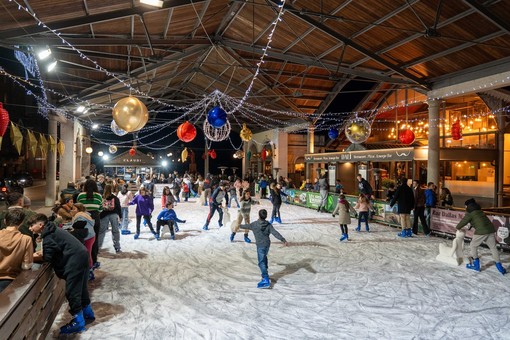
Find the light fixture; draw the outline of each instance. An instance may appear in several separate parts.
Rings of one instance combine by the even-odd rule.
[[[47,66],[47,71],[50,72],[54,69],[55,69],[55,68],[57,64],[57,60],[54,61]]]
[[[109,155],[108,154],[104,154],[102,157],[102,159],[106,161],[107,160],[109,160]]]
[[[99,151],[98,154],[98,156],[102,157],[104,154],[104,152],[103,151]]]
[[[92,146],[91,148],[90,146],[86,148],[85,151],[87,154],[91,154],[93,151]]]
[[[162,160],[162,166],[165,167],[169,164],[168,163],[165,159],[163,162]]]
[[[161,8],[163,7],[163,1],[159,0],[140,0],[140,3],[145,4],[152,6],[155,6]]]
[[[169,157],[173,155],[172,152],[170,152],[166,155]]]
[[[84,113],[86,108],[84,107],[86,106],[80,105],[76,110],[76,112],[80,113]]]
[[[98,129],[99,125],[99,124],[96,123],[92,125],[92,129],[95,129],[93,130]]]
[[[47,48],[46,49],[39,51],[37,55],[40,60],[43,60],[49,57],[52,53],[51,49]]]

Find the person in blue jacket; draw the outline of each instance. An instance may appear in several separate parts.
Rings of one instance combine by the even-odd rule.
[[[430,223],[431,209],[437,206],[437,198],[436,187],[434,183],[432,182],[428,182],[427,187],[425,191],[425,213],[427,225],[430,231]]]
[[[173,209],[173,202],[169,200],[166,204],[166,208],[161,211],[157,217],[156,230],[156,239],[160,241],[160,230],[163,225],[168,225],[170,230],[171,235],[170,237],[173,241],[175,238],[175,232],[178,232],[179,230],[177,222],[185,224],[186,220],[180,220]]]
[[[220,182],[218,186],[214,191],[210,199],[210,211],[207,217],[206,222],[202,229],[207,231],[211,219],[217,210],[219,215],[219,220],[218,220],[220,229],[223,225],[222,222],[223,216],[222,203],[224,198],[228,203],[228,195],[226,191],[224,182]]]

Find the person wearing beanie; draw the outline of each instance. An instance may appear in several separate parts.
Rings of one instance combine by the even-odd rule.
[[[498,250],[496,246],[495,229],[494,225],[492,223],[481,209],[480,205],[472,198],[465,201],[466,213],[462,220],[457,224],[456,229],[460,230],[469,223],[475,230],[473,237],[470,244],[470,262],[466,266],[467,269],[471,269],[476,271],[480,271],[480,262],[477,251],[479,246],[484,243],[488,246],[492,253],[492,256],[496,264],[496,268],[504,275],[506,274],[506,270],[501,264]]]

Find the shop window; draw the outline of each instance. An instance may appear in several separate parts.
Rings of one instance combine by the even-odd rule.
[[[445,180],[462,181],[492,182],[496,181],[495,180],[495,169],[490,162],[479,162],[457,161],[447,162],[447,171],[445,175]]]

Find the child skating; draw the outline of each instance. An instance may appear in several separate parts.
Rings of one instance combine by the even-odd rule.
[[[369,217],[369,212],[372,208],[371,204],[367,198],[364,194],[360,194],[356,205],[354,208],[358,213],[358,226],[356,229],[356,231],[360,232],[361,225],[361,221],[363,220],[365,221],[366,231],[369,232],[369,223],[368,225]]]
[[[240,208],[238,212],[237,220],[232,223],[231,226],[232,232],[230,237],[230,241],[233,242],[235,236],[238,231],[243,219],[246,224],[250,224],[250,218],[251,206],[255,204],[259,204],[259,202],[252,199],[249,191],[244,191],[240,203]],[[246,243],[252,243],[248,236],[249,230],[244,228],[244,239]]]
[[[284,237],[276,231],[270,223],[266,220],[267,216],[267,210],[261,209],[259,212],[259,219],[253,223],[241,225],[240,228],[252,230],[255,236],[257,248],[258,264],[261,271],[262,279],[258,284],[256,288],[270,288],[271,285],[268,273],[268,258],[267,258],[271,243],[270,238],[271,234],[278,239],[283,242],[286,247],[288,243]]]
[[[173,209],[173,201],[168,201],[165,208],[161,211],[157,217],[156,230],[156,239],[160,241],[160,230],[162,226],[167,225],[169,226],[170,233],[171,235],[170,237],[173,241],[175,238],[175,232],[178,232],[179,230],[177,222],[182,223],[186,223],[186,220],[180,220]]]
[[[348,229],[347,225],[351,223],[350,212],[352,208],[349,203],[345,198],[345,195],[341,194],[338,201],[337,205],[332,215],[334,218],[338,212],[339,218],[339,224],[341,228],[342,236],[340,237],[340,241],[348,241]]]
[[[281,195],[287,196],[288,195],[281,191],[281,186],[278,182],[278,184],[272,183],[270,186],[271,201],[273,206],[271,218],[270,223],[277,222],[281,224],[281,220],[280,209],[282,203],[282,199]]]

